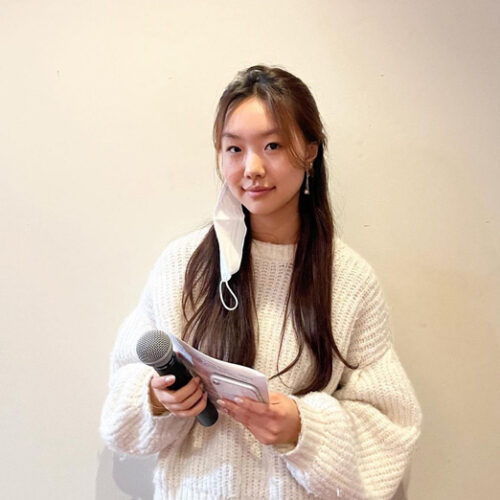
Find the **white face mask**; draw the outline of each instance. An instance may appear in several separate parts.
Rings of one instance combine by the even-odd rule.
[[[220,260],[221,280],[219,284],[219,295],[222,303],[225,308],[230,311],[235,310],[238,306],[238,300],[228,283],[232,275],[239,271],[242,259],[244,242],[247,230],[244,218],[244,213],[241,204],[229,189],[226,182],[224,182],[214,213],[213,220],[216,234],[219,246]],[[223,284],[225,284],[235,301],[233,306],[228,306],[223,299],[222,288]]]

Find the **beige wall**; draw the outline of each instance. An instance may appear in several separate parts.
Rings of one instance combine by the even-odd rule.
[[[149,475],[150,461],[120,463],[104,450],[97,432],[100,409],[106,392],[108,357],[119,322],[133,308],[152,264],[168,241],[209,219],[218,187],[213,168],[211,124],[218,95],[237,70],[255,63],[280,64],[300,76],[313,90],[329,133],[332,189],[339,227],[346,241],[367,258],[378,272],[390,304],[397,348],[424,408],[424,430],[412,468],[409,495],[413,500],[495,498],[500,416],[498,398],[500,243],[499,218],[499,7],[496,1],[228,1],[8,1],[0,2],[0,194],[1,336],[0,491],[2,498],[52,500],[151,498],[150,486],[136,478]]]

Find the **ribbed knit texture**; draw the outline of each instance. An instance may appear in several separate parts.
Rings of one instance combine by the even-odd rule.
[[[121,326],[111,359],[110,391],[104,405],[101,422],[101,435],[109,447],[118,452],[142,455],[158,453],[158,463],[155,475],[155,500],[292,499],[314,498],[329,499],[390,499],[401,480],[420,432],[421,411],[412,387],[393,349],[388,315],[382,292],[374,272],[367,262],[339,239],[335,239],[335,249],[332,305],[332,326],[337,346],[351,364],[360,364],[357,370],[348,369],[334,357],[332,378],[325,390],[294,398],[299,408],[302,428],[296,448],[262,445],[240,424],[222,413],[216,425],[206,428],[198,424],[194,418],[182,418],[169,414],[153,416],[149,406],[148,385],[153,370],[138,361],[135,351],[136,340],[148,329],[159,329],[179,335],[182,329],[181,295],[187,261],[207,231],[200,230],[172,242],[162,254],[151,273],[138,305]],[[294,245],[279,245],[254,241],[252,245],[259,338],[255,368],[270,377],[275,374],[285,303],[293,267]],[[291,371],[269,382],[270,390],[290,395],[303,384],[309,373],[311,358],[306,351]],[[286,366],[296,357],[297,344],[290,320],[287,324],[280,360],[280,369]]]

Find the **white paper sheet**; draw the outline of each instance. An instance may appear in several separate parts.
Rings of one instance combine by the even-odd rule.
[[[201,378],[208,393],[209,398],[215,405],[217,400],[223,398],[232,400],[236,397],[245,397],[265,403],[269,402],[268,384],[266,376],[255,369],[215,359],[199,351],[175,336],[169,335],[173,344],[174,350],[193,375],[197,375]]]

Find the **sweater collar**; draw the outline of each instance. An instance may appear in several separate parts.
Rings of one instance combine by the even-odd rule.
[[[252,243],[252,255],[254,258],[258,258],[286,263],[293,263],[294,256],[295,254],[296,244],[278,244],[260,241],[253,238]]]

